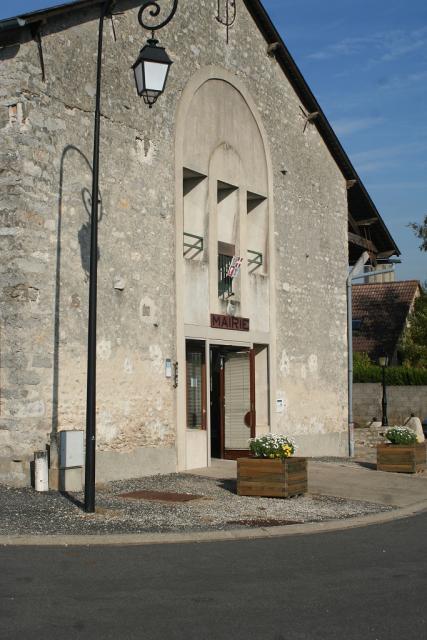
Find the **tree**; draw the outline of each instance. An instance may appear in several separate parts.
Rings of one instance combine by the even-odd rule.
[[[423,288],[420,297],[415,301],[414,310],[410,317],[408,326],[404,334],[399,351],[400,358],[404,365],[427,369],[427,289]],[[427,251],[427,235],[425,241]]]
[[[414,232],[417,237],[421,239],[420,250],[423,251],[427,251],[427,214],[424,219],[424,222],[420,224],[416,223],[411,223],[408,225]]]

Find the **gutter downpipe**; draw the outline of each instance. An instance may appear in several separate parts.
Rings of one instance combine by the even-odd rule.
[[[369,272],[370,273],[359,273],[371,256],[366,250],[360,257],[349,273],[347,279],[347,325],[348,347],[348,435],[349,457],[354,457],[354,432],[353,409],[353,347],[352,324],[352,288],[353,280],[369,277],[373,275],[380,275],[394,271],[394,267],[387,269]]]
[[[370,257],[369,253],[366,250],[360,257],[349,273],[347,279],[347,327],[348,349],[348,439],[349,457],[354,457],[354,433],[353,410],[353,347],[352,324],[352,281],[360,272]]]

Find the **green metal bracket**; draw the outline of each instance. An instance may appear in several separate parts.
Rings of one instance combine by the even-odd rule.
[[[262,253],[250,250],[248,250],[248,266],[250,270],[251,274],[253,272],[263,265],[263,257]]]
[[[183,255],[191,259],[196,257],[200,253],[203,251],[204,246],[203,237],[195,235],[190,233],[185,232],[183,233],[184,239],[183,246],[184,250]]]

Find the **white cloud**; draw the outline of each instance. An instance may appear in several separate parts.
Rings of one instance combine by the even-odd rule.
[[[369,49],[369,55],[375,62],[389,62],[423,48],[427,47],[427,26],[421,28],[412,30],[395,29],[386,31],[380,31],[364,36],[360,36],[345,38],[322,49],[309,54],[308,58],[316,60],[322,60],[338,56],[348,56],[364,54]]]
[[[364,174],[368,173],[372,173],[386,169],[392,167],[396,165],[396,161],[390,160],[379,160],[367,161],[360,163],[353,160],[353,163],[359,173],[363,173]]]
[[[391,61],[424,47],[427,45],[427,27],[416,30],[407,32],[401,31],[392,32],[392,35],[389,41],[385,43],[388,49],[381,58],[382,61]]]
[[[384,79],[379,82],[380,88],[384,90],[399,90],[404,87],[408,87],[412,85],[416,85],[427,81],[427,70],[423,71],[412,73],[405,75],[401,74],[389,77]],[[423,85],[423,89],[425,89],[425,85]]]
[[[423,153],[427,151],[427,140],[420,140],[419,142],[405,143],[399,145],[380,147],[365,151],[351,154],[351,160],[357,170],[363,173],[369,173],[382,170],[390,167],[402,165],[402,161],[405,156],[412,156],[412,161],[415,162],[413,156],[418,153]]]
[[[332,125],[334,130],[337,135],[348,135],[360,131],[365,130],[382,123],[384,118],[376,117],[367,117],[363,118],[344,119],[332,121]]]
[[[393,189],[404,190],[423,189],[427,191],[427,182],[423,180],[424,181],[407,181],[395,182],[397,181],[382,183],[372,183],[369,185],[370,189]]]

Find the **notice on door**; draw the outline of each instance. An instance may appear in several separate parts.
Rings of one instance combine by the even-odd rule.
[[[226,316],[215,314],[211,314],[211,328],[230,330],[241,331],[250,331],[250,322],[248,318],[244,318],[231,316]]]

